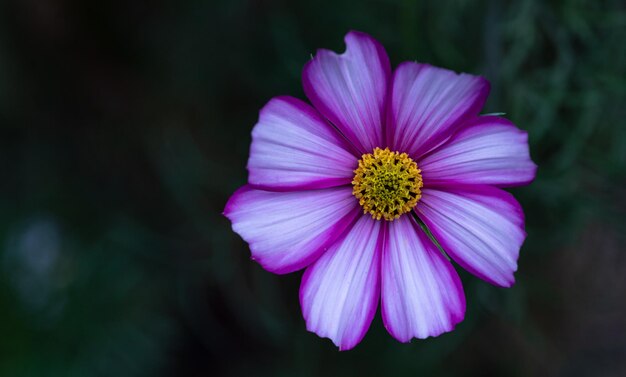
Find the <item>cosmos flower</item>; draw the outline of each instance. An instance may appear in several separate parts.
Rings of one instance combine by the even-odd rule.
[[[236,191],[228,201],[224,213],[232,223],[233,230],[249,243],[252,258],[268,271],[283,274],[305,269],[300,288],[300,302],[308,330],[330,339],[342,350],[352,349],[364,336],[380,304],[383,323],[390,334],[402,343],[451,331],[465,316],[465,297],[460,280],[449,258],[467,271],[496,286],[507,287],[513,285],[519,251],[525,237],[523,211],[513,196],[501,188],[528,184],[535,178],[536,166],[529,157],[527,134],[502,117],[478,115],[487,98],[490,86],[484,78],[413,62],[403,62],[392,72],[387,54],[381,44],[366,34],[352,31],[345,36],[346,50],[342,55],[322,49],[303,67],[303,88],[312,105],[288,96],[272,98],[262,110],[253,131],[248,165],[249,183]]]

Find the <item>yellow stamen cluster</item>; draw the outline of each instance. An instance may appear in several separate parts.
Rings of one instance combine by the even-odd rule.
[[[403,214],[409,212],[417,203],[421,197],[422,177],[416,163],[405,153],[393,152],[388,149],[375,148],[373,153],[363,154],[359,161],[358,168],[354,171],[355,175],[352,182],[353,188],[353,195],[357,198],[365,213],[370,213],[373,218],[377,220],[384,219],[390,221],[398,218]]]

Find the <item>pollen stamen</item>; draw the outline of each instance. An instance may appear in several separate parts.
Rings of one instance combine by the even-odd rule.
[[[388,221],[392,221],[413,208],[421,198],[421,189],[423,185],[421,171],[413,160],[405,153],[393,152],[388,149],[375,148],[373,153],[363,154],[359,161],[358,168],[354,171],[355,175],[352,182],[353,188],[353,195],[357,198],[365,213],[369,213],[376,220],[384,219]]]

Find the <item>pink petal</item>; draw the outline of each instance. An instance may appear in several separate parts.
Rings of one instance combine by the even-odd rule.
[[[383,239],[381,221],[376,221],[367,216],[361,216],[343,240],[337,242],[311,266],[307,269],[303,277],[300,290],[300,301],[307,329],[323,337],[328,337],[342,350],[350,349],[360,342],[369,327],[375,313],[380,295],[379,275],[380,256]]]
[[[457,263],[470,272],[488,282],[498,286],[509,287],[514,283],[514,273],[517,269],[517,262],[520,248],[525,238],[523,211],[518,202],[508,192],[489,186],[461,186],[457,187],[446,187],[439,189],[423,189],[422,197],[416,208],[421,218],[426,224],[442,247]]]
[[[291,192],[272,192],[253,189],[249,186],[244,186],[233,194],[226,206],[223,214],[231,220],[233,230],[249,243],[253,259],[258,261],[266,270],[280,274],[292,272],[303,268],[315,261],[354,221],[361,211],[353,195],[350,187],[333,188],[318,190]]]
[[[383,116],[389,76],[391,71],[388,57],[382,45],[367,34],[352,31],[346,35],[345,40],[347,48],[344,54],[339,55],[331,51],[322,49],[318,51],[314,59],[306,64],[303,71],[303,84],[305,93],[316,108],[340,130],[357,148],[362,153],[370,152],[376,147],[383,146]]]
[[[348,151],[350,147],[340,134],[309,105],[297,99],[287,96],[274,98],[261,110],[259,120],[252,132],[252,142],[248,163],[249,183],[255,187],[274,190],[315,189],[350,184],[353,176],[353,170],[357,167],[358,156]]]
[[[481,116],[470,125],[457,133],[446,143],[419,162],[424,180],[428,185],[453,184],[463,183],[468,184],[486,184],[510,187],[527,184],[535,178],[536,166],[530,158],[527,133],[518,129],[514,124],[505,119],[492,116]]]
[[[423,339],[429,336],[436,336],[452,330],[463,318],[465,313],[465,298],[460,280],[451,263],[444,258],[441,253],[410,216],[404,216],[388,224],[388,234],[383,248],[382,267],[381,305],[384,324],[392,336],[402,342],[407,342],[414,337]]]
[[[489,84],[484,78],[462,73],[458,74],[452,71],[424,64],[405,62],[397,67],[393,77],[387,128],[387,142],[393,149],[405,152],[416,158],[431,150],[449,137],[463,122],[476,116],[483,106],[489,91]]]

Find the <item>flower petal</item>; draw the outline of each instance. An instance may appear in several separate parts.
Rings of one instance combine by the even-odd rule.
[[[526,236],[524,229],[524,217],[521,207],[511,194],[491,186],[462,186],[454,188],[446,187],[438,189],[423,189],[422,197],[416,208],[418,213],[442,247],[451,257],[465,269],[484,280],[497,286],[510,287],[514,282],[514,273],[517,269],[517,262],[520,248]]]
[[[469,126],[458,132],[446,143],[420,161],[419,165],[421,169],[424,180],[427,184],[486,184],[510,187],[528,184],[534,179],[537,167],[530,158],[527,133],[518,129],[514,124],[505,119],[492,116],[481,116]]]
[[[381,221],[376,221],[368,216],[361,216],[343,240],[337,242],[311,266],[307,269],[303,277],[300,290],[300,301],[307,329],[323,337],[328,337],[342,350],[350,349],[360,342],[369,327],[375,313],[380,295],[380,255],[383,239]]]
[[[382,264],[381,303],[382,315],[385,326],[393,337],[402,342],[407,342],[414,337],[423,339],[429,336],[436,336],[452,330],[463,318],[465,313],[465,298],[459,277],[450,262],[445,259],[436,247],[410,216],[403,216],[398,220],[388,223],[388,232],[383,249]]]
[[[387,129],[387,143],[396,150],[403,151],[416,158],[431,150],[449,137],[465,121],[474,117],[482,108],[489,92],[489,84],[484,78],[463,73],[459,74],[449,70],[418,63],[406,62],[398,66],[394,73],[388,114]]]
[[[352,195],[350,187],[331,188],[320,190],[289,192],[273,192],[253,189],[249,186],[242,186],[229,200],[224,211],[225,216],[231,219],[233,230],[249,243],[253,259],[258,261],[266,270],[279,274],[292,272],[303,268],[315,261],[353,222],[360,213],[358,203]]]
[[[391,71],[388,57],[382,45],[367,34],[352,31],[345,36],[346,52],[340,55],[328,50],[320,49],[311,61],[306,64],[303,70],[303,84],[305,93],[315,107],[339,129],[357,148],[362,153],[369,153],[376,147],[383,145],[383,116],[389,76]]]
[[[248,163],[249,183],[257,187],[272,190],[285,190],[325,188],[350,183],[358,160],[358,155],[349,152],[350,146],[340,134],[309,105],[297,99],[285,96],[274,98],[261,110],[259,120],[252,132],[252,141]]]

